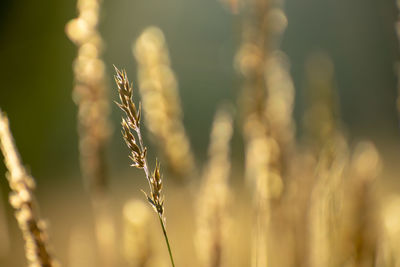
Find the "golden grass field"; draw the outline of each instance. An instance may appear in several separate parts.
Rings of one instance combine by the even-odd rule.
[[[96,0],[77,0],[77,16],[65,23],[65,36],[76,46],[76,56],[73,62],[72,99],[76,107],[76,126],[67,135],[77,135],[80,168],[69,172],[55,172],[53,180],[39,180],[24,159],[24,149],[13,135],[13,123],[7,110],[0,110],[0,146],[7,171],[3,178],[8,196],[0,197],[0,266],[49,266],[94,267],[131,266],[268,267],[325,267],[393,267],[400,266],[400,196],[398,139],[381,136],[373,138],[353,138],[343,121],[334,59],[320,48],[309,54],[304,65],[304,111],[299,124],[294,117],[297,91],[289,68],[291,60],[282,48],[282,39],[288,24],[283,1],[276,0],[220,1],[229,13],[240,14],[240,36],[232,63],[240,89],[235,101],[226,99],[216,107],[216,111],[207,133],[207,155],[203,158],[196,152],[184,119],[178,76],[175,72],[167,36],[160,27],[146,26],[124,53],[137,63],[137,72],[118,66],[106,66],[104,55],[108,40],[103,37],[99,28],[103,2]],[[119,143],[126,156],[119,166],[109,163],[118,159],[110,145]]]

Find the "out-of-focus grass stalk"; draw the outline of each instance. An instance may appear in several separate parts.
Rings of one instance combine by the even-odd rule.
[[[78,107],[78,123],[81,164],[82,171],[90,190],[97,195],[103,194],[106,190],[106,168],[105,149],[110,135],[109,110],[108,98],[105,83],[105,65],[101,58],[103,43],[97,28],[98,28],[100,7],[100,1],[96,0],[78,0],[78,5],[79,16],[66,24],[66,32],[69,38],[77,45],[78,53],[73,65],[73,69],[75,77],[75,84],[73,94],[73,98]]]
[[[312,193],[310,201],[309,220],[308,228],[310,247],[309,266],[338,266],[335,265],[340,257],[337,245],[340,221],[341,210],[341,206],[343,199],[343,178],[345,169],[348,162],[348,157],[345,143],[341,144],[337,144],[338,147],[343,145],[344,149],[340,148],[335,154],[324,154],[320,156],[316,170],[316,181]]]
[[[338,266],[335,264],[340,264],[342,258],[339,249],[340,239],[339,234],[342,228],[340,228],[343,212],[344,188],[345,178],[349,161],[349,154],[347,141],[344,137],[339,124],[338,108],[335,97],[333,77],[333,65],[329,57],[322,53],[316,53],[309,57],[306,65],[309,100],[308,110],[306,110],[305,123],[306,141],[311,149],[316,161],[314,183],[310,200],[308,227],[309,239],[309,257],[308,262],[309,266]]]
[[[391,195],[386,197],[383,202],[381,212],[383,228],[381,233],[380,248],[377,267],[384,267],[388,266],[393,267],[400,267],[400,196],[396,194],[397,195]]]
[[[340,252],[344,259],[348,259],[352,266],[359,267],[375,266],[379,251],[379,243],[382,235],[379,210],[380,201],[377,192],[377,178],[379,178],[381,167],[381,160],[378,152],[373,143],[366,141],[361,141],[356,146],[353,153],[349,168],[349,176],[344,187],[345,195],[343,203],[343,211],[342,234],[341,243],[339,244]]]
[[[133,53],[138,63],[139,70],[138,74],[139,88],[142,97],[143,107],[147,127],[151,133],[160,149],[166,161],[168,168],[176,175],[182,179],[188,179],[192,178],[195,166],[195,163],[189,140],[186,134],[182,120],[183,115],[182,113],[178,89],[178,84],[174,73],[170,65],[170,60],[164,35],[160,29],[155,27],[149,27],[144,30],[133,46]]]
[[[3,155],[8,172],[7,177],[11,191],[9,199],[11,206],[15,209],[15,214],[19,227],[22,232],[25,243],[25,252],[29,267],[41,266],[46,267],[57,266],[57,263],[50,254],[45,222],[39,218],[38,211],[38,206],[35,201],[33,193],[35,186],[35,180],[27,172],[23,166],[11,133],[8,120],[5,114],[0,110],[0,149]]]
[[[251,125],[253,126],[253,135],[247,143],[246,154],[246,177],[252,177],[254,181],[253,203],[254,213],[252,233],[251,262],[251,266],[267,266],[269,254],[268,246],[270,222],[270,193],[268,184],[269,180],[269,170],[268,166],[271,151],[270,146],[270,140],[266,135],[264,125],[255,119]]]
[[[77,18],[71,20],[66,26],[66,32],[68,36],[76,45],[78,49],[78,53],[73,65],[75,84],[73,92],[73,98],[78,107],[78,126],[81,170],[85,181],[90,191],[94,212],[97,242],[99,249],[99,254],[105,267],[115,265],[115,234],[114,223],[111,215],[107,193],[107,170],[106,149],[111,131],[109,120],[109,105],[108,101],[105,74],[105,65],[101,58],[103,47],[103,42],[98,30],[100,7],[101,0],[78,0],[77,5],[79,14]]]
[[[130,266],[139,267],[145,267],[150,266],[151,258],[154,257],[151,245],[151,228],[149,227],[150,221],[150,212],[147,205],[143,201],[135,200],[130,200],[124,205],[123,212],[123,252],[124,257]]]
[[[279,45],[282,34],[287,24],[287,20],[282,8],[282,1],[266,0],[253,0],[247,2],[249,11],[246,22],[243,27],[243,42],[236,58],[237,67],[245,79],[244,88],[242,98],[243,102],[238,105],[244,108],[243,117],[246,159],[246,179],[253,184],[254,192],[254,220],[252,252],[252,266],[267,266],[269,262],[269,251],[268,244],[271,237],[269,233],[271,213],[275,209],[270,200],[280,198],[283,190],[283,182],[287,165],[289,152],[292,148],[293,144],[294,129],[292,119],[294,91],[288,70],[287,61],[284,55],[279,49]]]
[[[197,231],[195,240],[197,246],[197,250],[202,266],[207,267],[216,267],[229,266],[229,233],[229,223],[230,217],[228,211],[229,203],[229,195],[228,180],[231,166],[230,159],[230,142],[233,132],[232,117],[226,107],[221,107],[215,116],[210,137],[210,143],[208,153],[208,162],[204,170],[197,206]]]
[[[334,80],[334,66],[329,56],[322,52],[315,52],[308,57],[305,66],[306,70],[307,88],[307,107],[304,117],[304,122],[305,142],[312,150],[316,158],[322,153],[332,153],[335,149],[335,139],[339,136],[343,136],[340,120],[339,107]]]

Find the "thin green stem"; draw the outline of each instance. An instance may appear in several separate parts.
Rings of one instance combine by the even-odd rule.
[[[170,258],[172,266],[172,267],[176,267],[175,266],[171,250],[167,234],[165,227],[164,222],[162,218],[162,215],[158,213],[159,218],[160,222],[163,232],[165,240],[167,245]]]

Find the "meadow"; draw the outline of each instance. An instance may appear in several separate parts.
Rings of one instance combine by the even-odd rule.
[[[0,56],[3,60],[0,95],[0,146],[3,157],[0,208],[0,266],[59,266],[84,267],[141,266],[264,267],[268,266],[333,267],[400,266],[400,184],[398,178],[400,153],[398,80],[400,76],[398,66],[400,34],[396,2],[373,3],[333,1],[231,0],[145,2],[80,0],[75,3],[17,4],[5,1],[0,10]]]

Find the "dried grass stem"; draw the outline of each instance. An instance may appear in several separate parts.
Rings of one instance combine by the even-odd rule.
[[[19,156],[11,133],[9,127],[9,123],[6,115],[2,114],[0,109],[0,148],[4,156],[6,166],[9,172],[7,177],[11,191],[9,200],[11,205],[15,211],[15,216],[18,222],[19,228],[21,229],[25,243],[25,251],[27,260],[30,267],[39,266],[51,267],[56,265],[49,251],[46,231],[44,222],[39,218],[33,193],[35,186],[34,180],[26,171],[22,164]]]
[[[150,194],[148,194],[143,191],[148,201],[157,213],[159,217],[165,240],[167,245],[170,258],[173,267],[175,266],[165,226],[163,214],[164,212],[164,198],[162,194],[162,179],[160,171],[160,165],[156,159],[156,162],[154,171],[152,175],[147,162],[147,149],[144,144],[140,128],[141,108],[140,103],[138,110],[133,100],[133,88],[129,81],[125,71],[120,71],[114,66],[116,71],[115,80],[118,87],[119,96],[121,103],[116,103],[125,113],[127,117],[122,119],[122,134],[127,145],[131,152],[130,158],[133,162],[132,166],[142,169],[145,173],[150,189]],[[131,130],[135,132],[139,141],[139,145],[137,144],[136,139]]]

